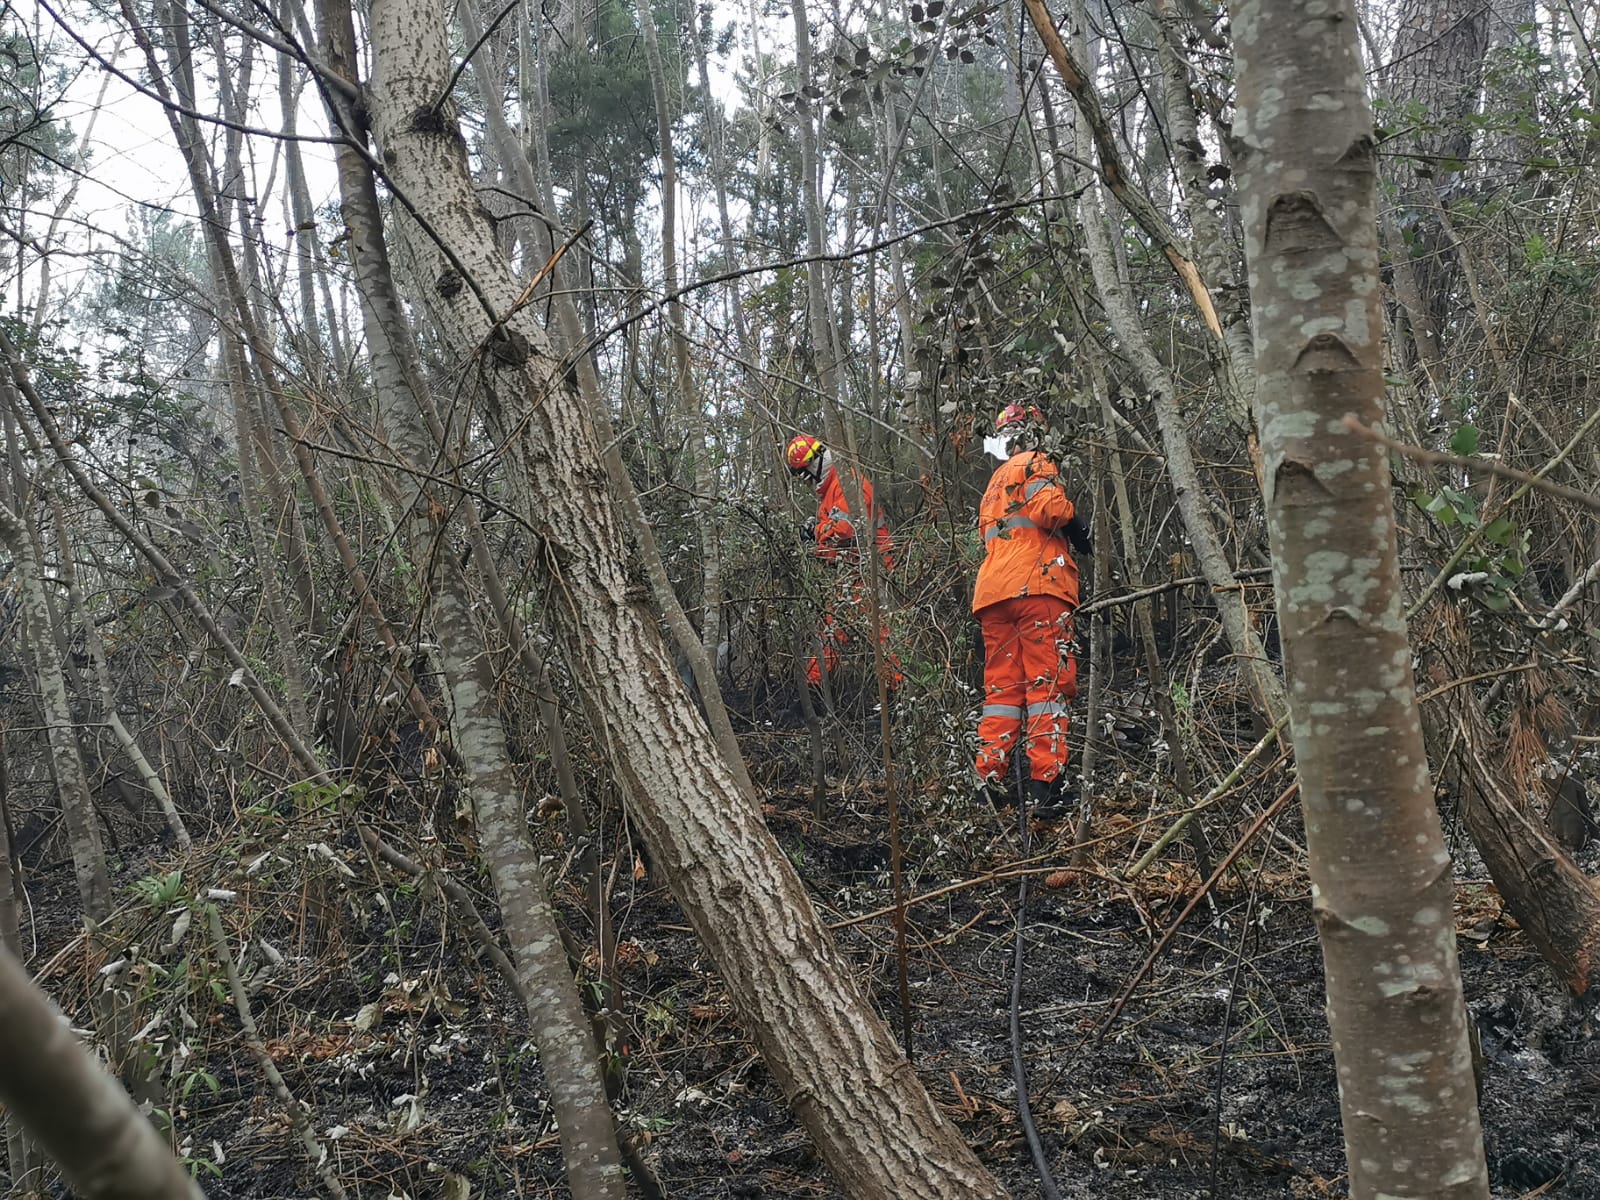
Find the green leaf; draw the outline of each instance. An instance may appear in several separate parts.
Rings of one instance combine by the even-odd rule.
[[[1474,425],[1466,424],[1457,430],[1451,438],[1449,444],[1452,451],[1457,455],[1463,457],[1469,457],[1475,454],[1479,443],[1480,431]]]
[[[1484,593],[1480,598],[1485,607],[1495,612],[1507,612],[1510,607],[1510,599],[1505,593],[1495,590],[1491,590]]]
[[[1510,521],[1502,517],[1496,519],[1483,529],[1483,537],[1493,544],[1505,546],[1510,544],[1511,536],[1514,527]]]
[[[1457,515],[1456,511],[1443,492],[1432,497],[1422,506],[1424,511],[1435,516],[1444,524],[1448,526],[1456,522]]]

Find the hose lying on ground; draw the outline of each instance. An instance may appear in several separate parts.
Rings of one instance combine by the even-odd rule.
[[[1024,926],[1028,889],[1028,878],[1025,874],[1020,880],[1016,919],[1009,1020],[1013,1078],[1015,1084],[1017,1114],[1039,1177],[1044,1200],[1063,1200],[1050,1168],[1034,1120],[1029,1100],[1023,1055],[1020,1010],[1024,972]],[[1029,800],[1025,781],[1019,796],[1018,807],[1022,856],[1025,860],[1030,852]]]

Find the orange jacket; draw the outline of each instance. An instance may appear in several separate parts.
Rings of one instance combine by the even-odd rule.
[[[1063,528],[1074,517],[1075,507],[1066,495],[1057,465],[1046,455],[1035,450],[1015,454],[994,472],[979,506],[979,528],[986,554],[979,569],[972,608],[974,612],[996,603],[1023,596],[1053,596],[1076,608],[1079,598],[1079,573]]]
[[[856,554],[855,532],[851,519],[848,498],[836,469],[830,468],[818,490],[819,502],[815,530],[816,556],[826,562],[833,563]],[[886,522],[875,504],[873,486],[864,478],[859,479],[862,495],[869,512],[876,517],[876,542],[886,568],[891,565],[890,537]]]

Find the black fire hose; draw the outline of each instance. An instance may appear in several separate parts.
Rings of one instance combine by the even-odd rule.
[[[1063,1200],[1051,1171],[1035,1123],[1028,1095],[1026,1071],[1023,1057],[1020,1012],[1024,973],[1024,924],[1028,890],[1028,877],[1025,872],[1020,879],[1016,917],[1009,1018],[1013,1078],[1016,1092],[1016,1108],[1020,1124],[1039,1177],[1044,1200]],[[1019,752],[1017,756],[1019,781],[1018,807],[1022,858],[1026,860],[1030,856],[1031,836],[1029,825],[1030,796],[1022,766],[1027,756]]]

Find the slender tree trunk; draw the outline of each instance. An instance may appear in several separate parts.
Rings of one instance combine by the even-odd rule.
[[[1156,0],[1156,35],[1158,59],[1163,77],[1168,142],[1174,151],[1184,205],[1193,235],[1196,261],[1208,284],[1221,327],[1222,340],[1207,346],[1230,422],[1247,440],[1255,437],[1253,414],[1256,386],[1247,296],[1235,268],[1235,255],[1218,200],[1211,195],[1205,152],[1190,84],[1189,66],[1182,54],[1183,32],[1190,24],[1176,9],[1175,0]]]
[[[691,368],[688,333],[683,306],[676,296],[680,281],[678,242],[678,175],[673,140],[673,123],[658,36],[650,0],[636,0],[636,9],[651,80],[662,170],[661,187],[663,286],[668,298],[667,311],[673,366],[673,382],[688,431],[685,456],[685,486],[689,489],[702,549],[701,643],[708,659],[715,664],[721,639],[721,551],[713,492],[717,486],[713,463],[713,447],[707,431],[703,397],[699,393]]]
[[[1234,585],[1234,573],[1207,507],[1204,487],[1195,466],[1186,424],[1177,399],[1176,384],[1151,345],[1115,259],[1097,188],[1093,186],[1082,196],[1084,236],[1093,277],[1109,322],[1150,394],[1176,504],[1201,570],[1211,584],[1227,639],[1267,726],[1274,725],[1286,710],[1283,688],[1250,621],[1243,598]],[[1080,123],[1078,147],[1080,159],[1090,152],[1089,130]],[[1075,0],[1075,20],[1084,28],[1082,0]]]
[[[59,574],[67,588],[69,612],[76,615],[95,679],[99,686],[105,718],[118,742],[139,773],[142,781],[156,798],[168,828],[178,846],[185,851],[191,847],[191,838],[171,796],[121,718],[116,706],[116,698],[102,638],[84,598],[72,557],[71,541],[59,496],[52,488],[48,494],[60,561]]]
[[[284,608],[281,589],[272,569],[273,557],[264,553],[265,535],[260,527],[262,512],[256,496],[253,456],[258,444],[244,357],[239,337],[229,328],[222,331],[224,364],[234,415],[238,448],[241,501],[263,579],[263,599],[277,638],[286,681],[285,707],[296,730],[302,734],[308,727],[304,702],[306,692],[295,640]],[[208,156],[196,120],[166,106],[164,111],[185,159],[192,189],[199,206],[209,266],[220,307],[233,306],[237,320],[247,332],[253,328],[253,314],[224,235],[228,213],[218,205]],[[165,6],[172,83],[181,98],[192,107],[195,95],[185,0]],[[154,43],[127,0],[121,0],[122,13],[144,55],[158,91],[168,99],[168,75],[162,72]]]
[[[343,355],[337,341],[337,327],[329,322],[324,340],[316,287],[318,268],[318,233],[299,143],[296,139],[301,89],[297,86],[293,61],[288,53],[279,50],[276,63],[281,128],[284,134],[286,196],[284,202],[294,246],[294,266],[302,326],[301,354],[308,366],[316,367],[322,355],[330,355],[337,376],[343,374]],[[279,5],[280,21],[285,6]]]
[[[64,816],[83,915],[92,926],[101,923],[111,911],[111,889],[97,817],[77,741],[69,700],[33,540],[24,526],[24,518],[0,506],[0,536],[11,551],[21,590],[20,600],[40,694],[40,705],[51,755],[51,767]]]
[[[581,352],[586,343],[573,280],[582,273],[571,269],[565,256],[554,266],[553,306],[562,337],[576,360],[574,372],[580,397],[596,425],[604,446],[603,463],[626,519],[658,611],[681,654],[687,659],[705,709],[706,720],[719,748],[744,790],[755,792],[722,698],[713,658],[707,654],[672,587],[653,530],[623,460],[618,440],[612,435],[607,403],[601,394],[591,353]],[[541,174],[538,178],[538,196],[548,212],[556,211],[553,179]],[[547,164],[550,157],[541,126],[531,131],[536,145],[535,165]]]
[[[257,470],[258,462],[255,412],[249,395],[244,350],[231,329],[222,329],[224,367],[235,425],[240,507],[261,582],[261,597],[270,625],[278,641],[278,656],[285,673],[285,707],[298,729],[306,732],[310,727],[306,705],[307,690],[294,627],[290,621],[278,572],[278,556],[270,551],[267,531],[263,528],[265,509]],[[222,270],[213,258],[213,277],[221,294]]]
[[[1402,598],[1387,455],[1342,422],[1349,411],[1368,423],[1382,422],[1384,406],[1374,140],[1352,3],[1338,1],[1314,13],[1288,0],[1246,0],[1236,9],[1237,135],[1251,292],[1254,298],[1261,438],[1273,559],[1316,917],[1322,949],[1353,1199],[1489,1196],[1454,935],[1451,865],[1435,807],[1417,705]]]
[[[1149,687],[1171,758],[1176,792],[1186,804],[1199,798],[1196,794],[1183,730],[1179,723],[1171,688],[1157,648],[1151,600],[1136,602],[1133,613]],[[1106,436],[1110,443],[1109,465],[1117,511],[1123,563],[1122,584],[1135,592],[1144,587],[1135,523],[1113,411],[1102,368],[1097,361],[1090,366],[1094,388],[1100,408]],[[1197,814],[1185,833],[1196,858],[1196,865],[1201,879],[1210,878],[1214,856],[1202,818]]]
[[[215,211],[225,224],[207,244],[219,309],[225,312],[231,299],[228,274],[211,254],[213,244],[228,245],[226,224],[231,218],[240,236],[238,256],[228,249],[233,272],[240,282],[239,324],[244,336],[225,331],[237,341],[245,420],[253,447],[258,500],[267,502],[255,518],[287,567],[288,591],[295,597],[300,624],[314,634],[322,634],[323,616],[316,596],[305,528],[294,487],[286,478],[280,442],[272,427],[263,393],[272,389],[259,365],[254,373],[244,352],[249,331],[271,327],[261,302],[267,290],[251,232],[258,222],[245,171],[243,132],[230,128],[224,140],[223,171],[219,185],[207,175],[217,194]],[[256,43],[247,37],[236,64],[229,61],[221,25],[212,33],[217,63],[228,64],[217,72],[224,118],[244,126],[251,118],[247,105]],[[169,36],[182,68],[172,75],[182,102],[196,108],[186,0],[172,0]],[[304,674],[298,653],[292,653],[285,671],[291,687],[298,691],[304,687]],[[274,577],[264,581],[264,596],[284,593],[283,585]],[[261,194],[271,191],[271,179]],[[199,132],[191,121],[191,133]]]
[[[512,311],[521,288],[473,204],[460,132],[436,108],[451,68],[438,4],[377,0],[371,16],[376,68],[369,90],[376,134],[391,183],[439,238],[440,279],[447,249],[458,271],[447,292],[452,350],[494,390],[513,438],[505,443],[509,467],[526,477],[538,506],[522,513],[542,539],[541,559],[560,583],[552,613],[572,662],[609,723],[620,767],[633,786],[635,813],[662,871],[722,975],[732,999],[756,1036],[770,1068],[847,1193],[860,1197],[983,1197],[1003,1194],[934,1105],[857,987],[789,862],[763,823],[753,795],[741,785],[697,718],[658,633],[623,571],[625,557],[594,420],[528,310]]]
[[[197,595],[187,574],[180,571],[128,518],[95,483],[73,453],[47,405],[33,387],[21,352],[0,328],[0,358],[18,394],[22,397],[55,455],[79,488],[149,565],[162,584],[173,589],[213,644],[222,650],[237,677],[295,761],[312,778],[325,778],[327,770],[260,680],[252,664]]]
[[[9,787],[4,729],[0,727],[0,952],[9,952],[20,962],[22,954],[17,902],[18,881],[13,874],[7,794]],[[12,1196],[27,1197],[36,1195],[37,1185],[35,1156],[24,1126],[16,1113],[6,1112],[3,1121],[7,1171]]]

